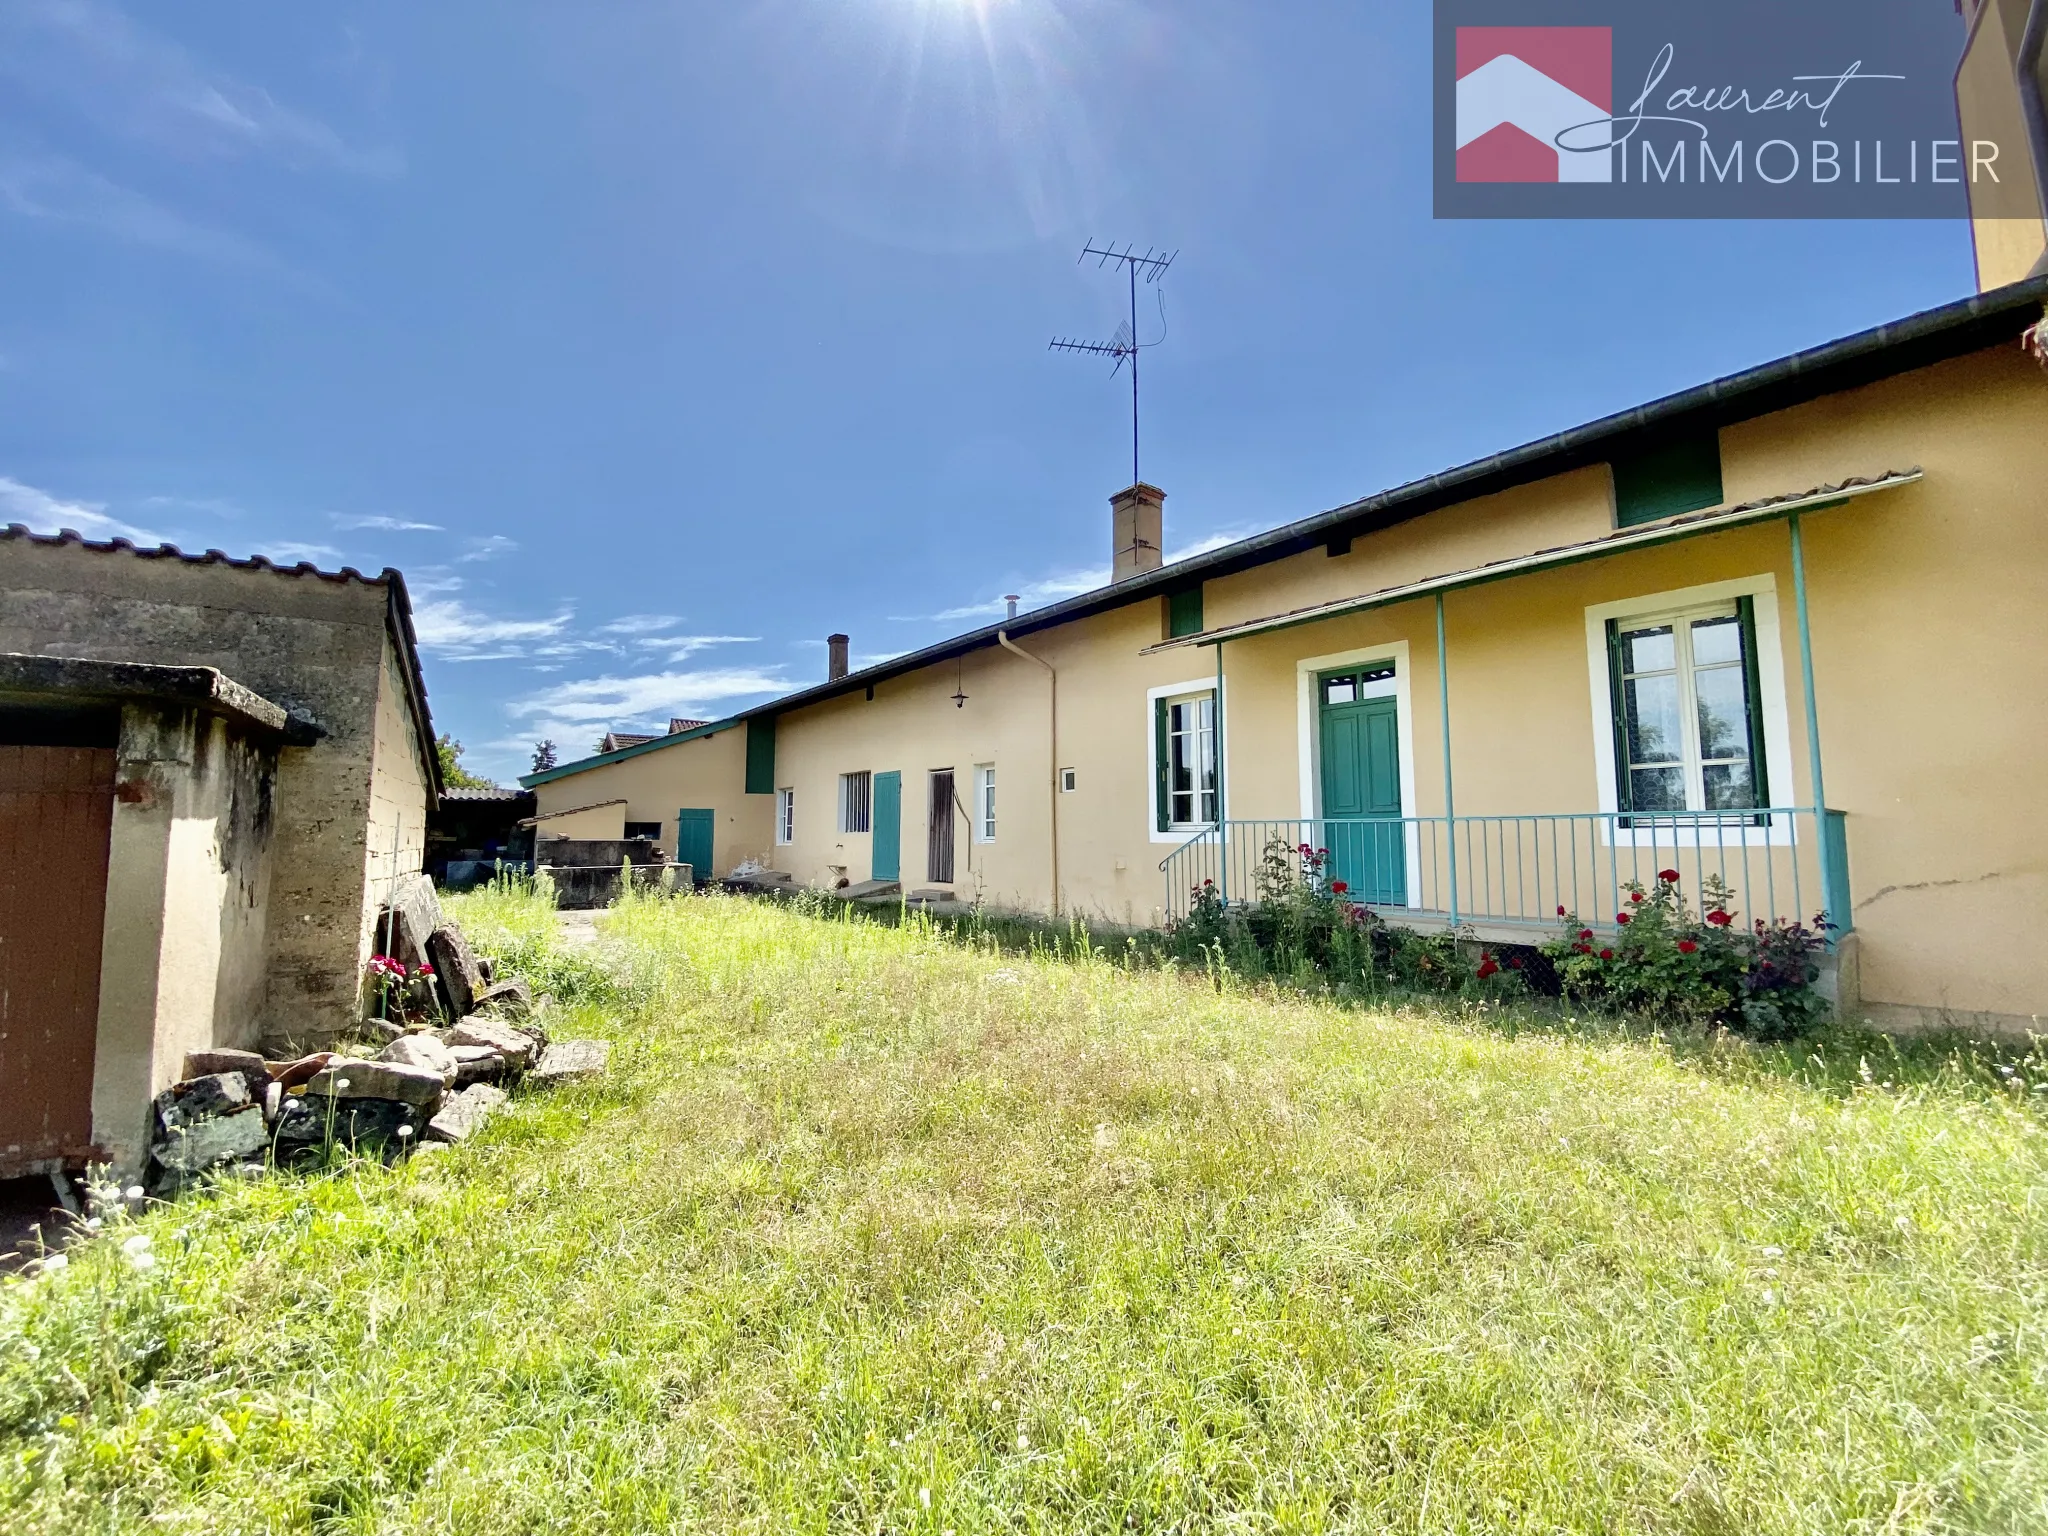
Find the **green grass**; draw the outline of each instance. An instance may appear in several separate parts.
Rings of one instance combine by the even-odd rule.
[[[155,1212],[77,1248],[67,1270],[0,1290],[0,1528],[9,1531],[1413,1531],[2048,1531],[2048,1154],[2041,1059],[1837,1042],[1806,1054],[1658,1038],[1512,1009],[1361,1009],[1039,946],[1025,951],[723,898],[639,902],[612,916],[598,951],[568,953],[531,902],[502,890],[457,904],[478,943],[547,978],[578,1031],[618,1040],[608,1080],[522,1101],[478,1143],[409,1167],[352,1166],[236,1187]],[[160,1263],[137,1271],[117,1247],[130,1230],[151,1235]]]

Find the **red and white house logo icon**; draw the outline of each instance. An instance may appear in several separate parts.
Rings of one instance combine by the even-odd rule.
[[[1461,182],[1610,182],[1613,178],[1612,152],[1606,146],[1613,101],[1612,29],[1607,27],[1480,27],[1456,28],[1456,181]],[[1567,149],[1558,148],[1558,135],[1566,134]]]

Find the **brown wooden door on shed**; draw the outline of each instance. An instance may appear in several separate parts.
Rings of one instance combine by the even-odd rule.
[[[91,1144],[91,1101],[115,766],[114,750],[88,747],[0,746],[0,1176],[28,1171],[39,1162],[82,1159]]]

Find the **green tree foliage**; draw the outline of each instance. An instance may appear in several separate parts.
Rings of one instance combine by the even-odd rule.
[[[446,734],[437,737],[436,748],[443,782],[446,787],[476,789],[496,787],[493,781],[464,768],[461,762],[462,744]]]

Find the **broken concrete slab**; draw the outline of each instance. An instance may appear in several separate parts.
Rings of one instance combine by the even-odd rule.
[[[429,1114],[438,1104],[446,1087],[442,1074],[436,1070],[394,1062],[337,1058],[306,1084],[308,1097],[348,1100],[385,1100],[416,1107]]]
[[[536,1054],[536,1047],[531,1035],[511,1024],[481,1017],[470,1017],[448,1030],[443,1037],[449,1046],[483,1046],[499,1053],[514,1070],[528,1068]]]
[[[376,933],[381,944],[388,937],[389,947],[386,952],[412,966],[429,963],[429,942],[432,935],[447,924],[432,881],[426,874],[416,872],[400,877]]]
[[[249,1107],[254,1103],[248,1080],[240,1071],[208,1075],[175,1084],[157,1096],[155,1105],[160,1123],[167,1130],[231,1114]]]
[[[428,955],[450,1010],[458,1018],[474,1011],[476,994],[486,986],[481,966],[458,928],[451,924],[443,924],[432,933],[428,942]]]
[[[258,1052],[235,1049],[210,1049],[185,1054],[181,1079],[188,1080],[232,1072],[241,1073],[252,1086],[263,1081],[268,1077],[267,1063]]]
[[[564,1040],[549,1045],[527,1080],[545,1085],[581,1080],[602,1074],[607,1068],[611,1042],[600,1040]]]
[[[900,881],[872,879],[852,884],[834,893],[840,898],[851,901],[876,899],[884,897],[895,897],[901,893]]]
[[[167,1128],[151,1150],[156,1162],[176,1175],[195,1173],[221,1163],[242,1159],[262,1150],[269,1138],[261,1108],[251,1104],[233,1112]]]
[[[380,1061],[419,1067],[439,1073],[445,1085],[453,1086],[456,1078],[456,1061],[448,1046],[430,1033],[409,1034],[387,1046],[380,1054]]]
[[[488,1084],[479,1083],[450,1096],[428,1124],[427,1133],[433,1139],[446,1142],[461,1142],[479,1130],[491,1115],[508,1102],[508,1094]]]
[[[506,1074],[507,1066],[504,1057],[493,1049],[483,1046],[458,1046],[449,1048],[456,1064],[455,1084],[458,1088],[481,1082],[495,1082]]]

